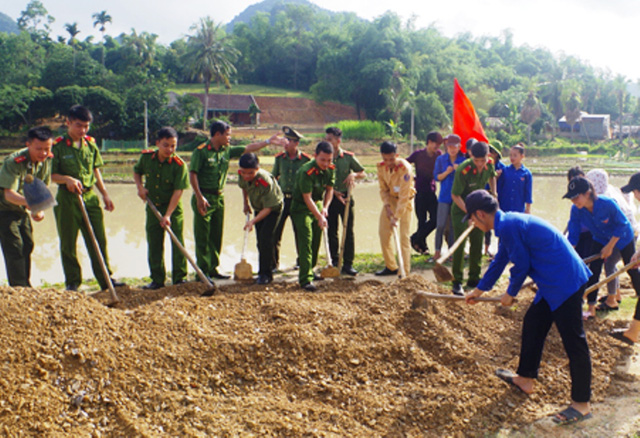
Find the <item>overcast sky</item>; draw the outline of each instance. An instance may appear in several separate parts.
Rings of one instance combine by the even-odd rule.
[[[416,15],[416,27],[426,27],[433,24],[448,37],[468,31],[477,36],[486,35],[497,36],[505,29],[511,29],[516,44],[548,48],[556,54],[563,53],[579,57],[594,66],[614,75],[620,73],[635,81],[640,77],[640,55],[637,43],[640,14],[640,0],[436,0],[432,1],[406,0],[383,1],[375,0],[311,0],[316,4],[332,11],[349,11],[369,20],[381,15],[392,6],[394,11],[405,19]],[[65,23],[77,22],[81,32],[78,36],[81,40],[90,35],[101,36],[92,26],[92,14],[105,9],[113,19],[113,23],[106,31],[113,36],[135,28],[138,32],[147,31],[159,35],[159,41],[166,44],[189,33],[189,27],[203,16],[210,15],[217,22],[227,23],[248,6],[258,2],[253,0],[217,1],[207,0],[120,0],[98,1],[40,0],[55,19],[53,35],[67,35],[63,28]],[[0,6],[0,11],[16,19],[26,7],[28,0],[15,0]]]

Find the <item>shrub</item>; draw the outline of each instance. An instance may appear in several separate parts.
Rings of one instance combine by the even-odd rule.
[[[325,128],[332,126],[337,126],[343,131],[343,139],[368,141],[377,140],[385,137],[386,132],[384,123],[367,120],[360,121],[356,120],[344,120],[337,123],[326,125]]]

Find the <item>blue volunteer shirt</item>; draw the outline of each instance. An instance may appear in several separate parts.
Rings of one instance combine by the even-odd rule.
[[[440,182],[440,190],[438,198],[438,202],[451,204],[452,202],[451,191],[455,175],[455,171],[450,173],[447,177]],[[449,153],[445,153],[437,158],[434,167],[434,174],[437,179],[440,174],[444,173],[451,164]],[[458,154],[454,163],[459,164],[466,160],[465,155]]]
[[[498,191],[498,197],[500,209],[505,212],[525,212],[525,204],[532,204],[532,173],[523,165],[517,170],[512,164],[504,168],[502,174],[499,179],[500,183],[500,188]]]
[[[571,244],[575,246],[578,242],[582,226],[586,227],[592,234],[594,240],[605,246],[613,236],[620,238],[614,247],[621,250],[627,246],[633,240],[634,236],[632,226],[618,205],[616,201],[611,198],[604,196],[599,196],[594,202],[593,213],[586,208],[579,209],[574,205],[572,206],[570,218],[568,225],[569,236],[568,237]]]
[[[533,302],[538,303],[541,299],[545,299],[553,312],[585,284],[591,275],[590,271],[573,248],[557,229],[545,221],[535,216],[521,213],[505,213],[499,210],[495,214],[494,231],[499,240],[498,252],[477,288],[484,291],[490,290],[501,275],[509,261],[514,264],[510,271],[510,283],[506,293],[515,297],[518,293],[525,279],[530,276],[539,288]]]

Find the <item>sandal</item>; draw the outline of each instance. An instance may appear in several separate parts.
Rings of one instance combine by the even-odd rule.
[[[618,306],[614,307],[611,306],[606,303],[607,302],[602,302],[601,304],[596,307],[596,311],[607,312],[611,311],[615,311],[619,310],[619,307]]]
[[[569,407],[562,411],[556,414],[553,419],[554,422],[559,425],[567,425],[572,424],[588,419],[592,418],[592,413],[583,414],[573,407],[569,406]]]
[[[524,394],[531,395],[523,390],[520,386],[516,384],[513,379],[518,375],[509,370],[503,369],[497,369],[495,372],[496,376],[510,385],[514,387]]]

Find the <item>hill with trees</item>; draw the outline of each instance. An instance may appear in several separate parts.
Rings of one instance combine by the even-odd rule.
[[[99,10],[90,18],[103,37],[97,40],[81,35],[74,23],[66,23],[67,35],[53,37],[48,26],[52,19],[42,2],[32,0],[18,20],[20,34],[0,33],[0,124],[6,133],[19,132],[42,118],[63,114],[71,104],[81,102],[91,107],[97,115],[93,130],[98,137],[135,139],[142,137],[144,101],[148,104],[151,131],[167,123],[183,129],[188,123],[203,126],[203,105],[186,94],[175,107],[167,108],[167,89],[175,84],[221,84],[230,89],[237,83],[279,87],[310,92],[317,101],[334,101],[354,105],[361,117],[389,123],[408,131],[411,108],[415,115],[419,139],[432,129],[445,128],[451,123],[453,79],[458,78],[482,118],[498,117],[503,125],[493,136],[509,144],[558,129],[557,119],[584,111],[596,114],[609,114],[617,124],[640,124],[639,100],[628,93],[629,79],[598,70],[571,55],[554,56],[549,50],[515,45],[509,30],[496,37],[462,34],[450,39],[433,27],[419,28],[390,11],[369,22],[351,13],[329,13],[303,1],[292,4],[271,0],[251,7],[234,20],[233,32],[227,33],[223,24],[194,15],[194,24],[185,37],[166,45],[159,44],[157,35],[132,29],[130,33],[110,35],[110,24],[119,18]],[[253,13],[248,23],[241,18]]]
[[[19,33],[19,29],[15,21],[10,17],[4,13],[0,12],[0,32],[17,34]]]

